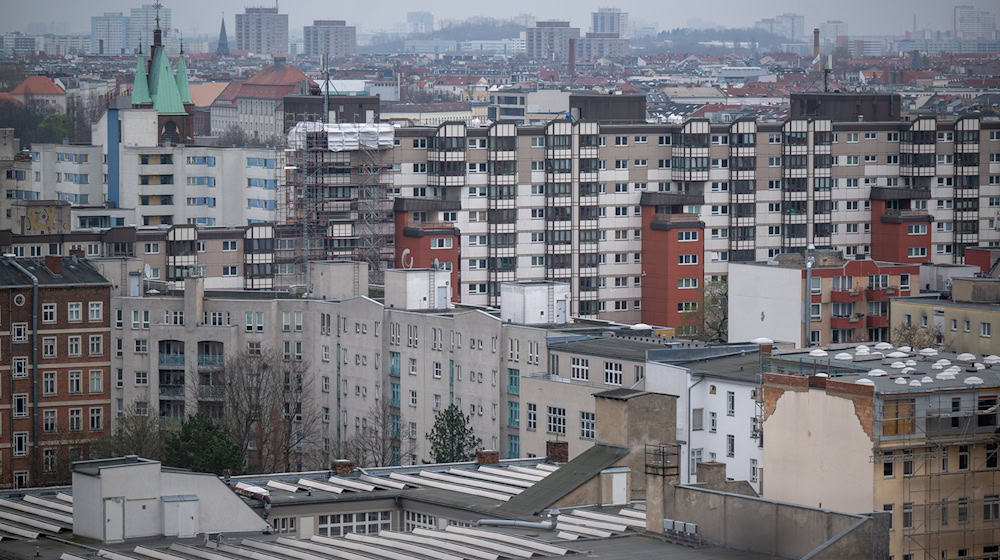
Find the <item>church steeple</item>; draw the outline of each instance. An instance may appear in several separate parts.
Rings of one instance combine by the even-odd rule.
[[[228,57],[230,53],[225,25],[225,20],[223,15],[216,52],[216,56],[223,57]]]
[[[140,51],[137,57],[137,62],[131,100],[133,106],[147,105],[152,104],[148,83],[148,78],[146,68],[146,62]]]
[[[152,6],[156,11],[155,22],[155,28],[153,34],[153,48],[157,47],[162,46],[162,31],[160,27],[160,19],[159,10],[163,7],[162,3],[158,0],[156,0]]]
[[[186,105],[193,104],[188,81],[183,46],[183,42],[181,42],[180,54],[178,60],[175,78],[178,92],[180,96],[182,103]]]

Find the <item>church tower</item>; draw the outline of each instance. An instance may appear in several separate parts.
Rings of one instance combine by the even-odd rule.
[[[220,30],[216,53],[215,53],[217,57],[226,57],[230,56],[230,52],[225,25],[225,21],[223,16]]]
[[[156,26],[153,33],[153,44],[150,49],[150,56],[147,62],[141,52],[137,55],[136,73],[132,94],[132,107],[137,108],[152,108],[158,113],[158,137],[160,145],[191,144],[194,139],[194,109],[189,87],[183,49],[182,45],[176,73],[172,69],[162,41],[162,31],[159,24],[159,9],[163,5],[158,1],[152,5],[157,9]]]

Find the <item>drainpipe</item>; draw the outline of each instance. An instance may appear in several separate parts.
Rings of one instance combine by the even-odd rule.
[[[807,256],[805,264],[805,273],[806,277],[805,294],[803,308],[803,331],[802,348],[810,346],[811,308],[811,297],[812,293],[811,289],[812,271],[815,262],[815,258],[813,254],[815,247],[810,243],[807,248]]]
[[[687,484],[691,484],[691,474],[690,464],[691,442],[691,390],[700,383],[706,379],[703,375],[695,383],[688,386],[687,391],[687,443],[689,452],[688,461],[689,471],[687,475]]]
[[[40,454],[39,427],[38,363],[39,359],[38,324],[39,305],[39,281],[37,277],[13,259],[8,261],[17,269],[31,279],[32,283],[32,446],[33,450],[32,457],[32,476],[33,484],[38,483]]]

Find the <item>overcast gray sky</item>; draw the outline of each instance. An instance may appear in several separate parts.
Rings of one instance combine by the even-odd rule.
[[[301,27],[315,19],[345,19],[366,31],[392,30],[395,25],[405,20],[406,12],[421,9],[433,12],[437,20],[463,18],[476,15],[499,17],[511,17],[520,13],[531,13],[540,18],[570,19],[575,25],[586,29],[589,22],[589,12],[599,7],[615,6],[629,12],[632,19],[652,22],[660,28],[682,27],[695,19],[729,27],[750,26],[754,20],[789,11],[804,15],[807,29],[829,19],[838,19],[848,22],[850,34],[900,33],[911,28],[915,13],[919,28],[951,29],[952,7],[970,4],[996,12],[1000,4],[994,0],[699,0],[513,0],[491,1],[449,0],[376,0],[345,2],[309,0],[281,0],[280,11],[289,14],[290,35],[301,36]],[[31,23],[56,24],[59,31],[85,33],[90,31],[90,16],[107,11],[123,11],[153,0],[0,0],[0,31],[23,30]],[[274,4],[267,0],[162,0],[172,9],[173,25],[186,34],[217,33],[221,14],[225,12],[228,29],[233,25],[233,15],[247,6]]]

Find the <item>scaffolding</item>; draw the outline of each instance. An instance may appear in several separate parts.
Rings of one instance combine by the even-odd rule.
[[[381,283],[384,264],[392,259],[392,221],[389,191],[391,159],[388,155],[393,146],[393,127],[383,124],[335,124],[316,122],[299,122],[289,131],[282,163],[284,171],[279,204],[279,222],[284,225],[276,231],[276,278],[284,289],[308,291],[309,263],[313,261],[341,258],[367,262],[372,283]]]
[[[902,534],[902,554],[917,559],[970,559],[995,560],[1000,557],[1000,466],[997,459],[1000,440],[997,422],[997,395],[988,391],[938,392],[880,400],[882,405],[875,410],[875,421],[883,428],[870,459],[875,469],[882,465],[883,481],[875,487],[890,488],[901,502],[901,512],[894,511],[894,529]],[[890,486],[895,483],[902,485],[898,492]]]

